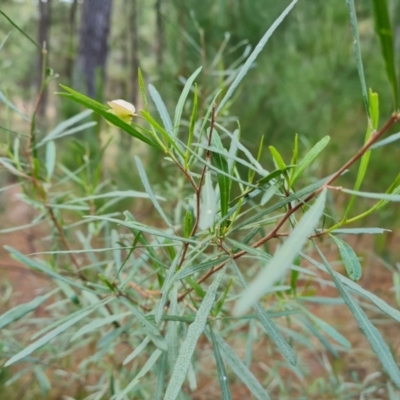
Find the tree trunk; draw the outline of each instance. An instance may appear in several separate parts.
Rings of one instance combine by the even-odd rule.
[[[39,8],[39,24],[38,41],[41,46],[47,51],[47,56],[48,58],[49,44],[49,35],[51,19],[51,0],[44,1],[40,0],[38,4]],[[43,70],[44,66],[43,52],[39,52],[38,69],[37,86],[39,91],[42,84],[42,80],[45,79],[46,74]],[[46,110],[47,100],[47,89],[43,93],[41,103],[38,111],[40,115],[44,115]]]
[[[83,84],[88,95],[93,98],[96,96],[101,97],[103,93],[96,93],[96,83],[100,83],[103,88],[106,75],[105,72],[108,49],[108,44],[107,44],[109,32],[112,0],[84,0],[82,11],[79,45],[76,76],[79,84]],[[96,79],[101,77],[101,82]],[[83,90],[79,87],[78,90]]]

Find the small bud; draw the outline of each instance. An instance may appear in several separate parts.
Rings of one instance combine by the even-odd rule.
[[[130,124],[132,121],[133,116],[136,115],[135,112],[136,111],[134,105],[124,100],[118,99],[119,100],[114,100],[107,103],[110,107],[111,109],[107,112],[109,112],[115,115],[127,123]]]

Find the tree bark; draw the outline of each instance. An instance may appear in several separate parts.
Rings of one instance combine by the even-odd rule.
[[[93,98],[96,96],[101,97],[103,93],[96,93],[96,88],[97,78],[101,78],[101,86],[104,86],[106,75],[106,64],[108,49],[108,35],[109,35],[112,0],[84,0],[82,11],[81,24],[79,36],[79,47],[77,63],[77,83],[84,86],[88,95]]]

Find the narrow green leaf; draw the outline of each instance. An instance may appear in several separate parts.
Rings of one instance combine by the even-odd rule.
[[[147,345],[150,341],[150,338],[147,336],[141,343],[141,344],[134,349],[123,361],[123,365],[125,365],[131,361],[136,357],[145,349]]]
[[[352,30],[354,50],[359,78],[366,111],[370,117],[370,110],[369,105],[367,88],[365,78],[360,45],[359,30],[358,32],[357,18],[354,0],[346,0],[349,9],[350,17],[350,21]]]
[[[202,67],[199,67],[189,78],[186,82],[183,89],[175,109],[174,127],[173,134],[175,136],[177,136],[181,122],[181,118],[184,105],[189,92],[194,82],[194,81],[202,69]]]
[[[261,199],[260,204],[262,206],[263,206],[268,203],[271,198],[276,194],[279,189],[279,186],[276,184],[266,190]]]
[[[357,256],[352,248],[344,241],[338,238],[333,235],[330,235],[333,239],[338,247],[345,267],[348,275],[352,280],[356,281],[360,279],[362,275],[362,268]]]
[[[228,177],[229,173],[228,165],[225,157],[219,153],[213,153],[213,160],[217,168],[225,173],[225,175],[217,174],[218,182],[220,193],[220,197],[221,217],[225,217],[228,213],[229,205],[231,182]],[[212,142],[215,147],[222,151],[224,150],[222,143],[218,134],[215,130],[212,137]]]
[[[46,265],[41,262],[28,257],[24,255],[18,251],[8,246],[3,247],[11,254],[13,258],[32,269],[37,270],[55,279],[63,281],[69,285],[77,288],[81,290],[90,292],[94,293],[96,292],[86,287],[69,279],[55,272]]]
[[[73,341],[79,338],[84,335],[92,332],[106,325],[109,325],[116,321],[120,320],[123,318],[132,314],[129,310],[128,312],[118,313],[120,314],[114,314],[104,318],[96,318],[91,321],[78,330],[71,338],[70,340]]]
[[[400,202],[400,194],[383,193],[379,193],[363,192],[353,190],[342,188],[341,190],[342,192],[362,197],[381,200],[395,202]]]
[[[198,87],[195,83],[194,90],[194,97],[193,102],[192,113],[190,118],[189,129],[189,133],[188,137],[187,148],[185,156],[185,168],[187,169],[189,161],[190,154],[189,149],[191,147],[194,135],[195,127],[197,119],[198,99]]]
[[[336,349],[327,339],[320,331],[319,329],[305,319],[300,316],[296,316],[298,320],[300,320],[305,327],[305,328],[309,330],[312,335],[316,337],[319,341],[326,349],[328,351],[336,358],[338,359],[339,355]]]
[[[223,358],[232,370],[237,376],[247,387],[257,400],[269,400],[270,398],[265,390],[257,379],[239,357],[235,353],[232,349],[220,336],[215,334],[215,340],[218,344],[220,352]],[[209,341],[212,342],[210,335],[206,330],[206,335]]]
[[[238,182],[251,188],[257,188],[257,186],[250,183],[234,176],[234,171],[231,172],[233,173],[226,173],[226,172],[215,167],[215,166],[208,162],[197,154],[191,150],[189,149],[193,156],[193,158],[197,159],[199,163],[207,167],[208,170],[214,171],[219,174],[227,177],[232,181]]]
[[[342,228],[340,229],[336,229],[330,232],[332,234],[382,234],[386,232],[390,232],[390,230],[381,228]]]
[[[150,197],[148,193],[140,192],[133,190],[127,190],[123,191],[113,191],[105,193],[92,195],[90,196],[81,197],[67,201],[65,202],[69,204],[74,203],[101,199],[106,198],[118,198],[122,199],[131,198],[140,198],[149,199]],[[166,199],[160,196],[155,196],[157,200],[162,201],[166,201]]]
[[[281,14],[274,22],[261,39],[254,49],[249,57],[246,61],[243,66],[240,70],[220,103],[217,109],[218,114],[232,96],[237,87],[249,70],[259,54],[263,49],[265,45],[272,35],[276,29],[282,22],[296,4],[298,0],[293,0]]]
[[[299,253],[308,239],[308,237],[315,229],[323,213],[326,199],[326,189],[324,189],[314,204],[304,215],[300,221],[293,230],[288,238],[283,245],[279,248],[265,268],[259,274],[243,293],[236,305],[234,311],[236,315],[242,315],[280,279],[284,277],[287,272],[290,268],[294,259]]]
[[[254,172],[260,173],[260,169],[242,158],[236,156],[229,153],[223,148],[218,148],[215,146],[208,146],[201,143],[197,143],[193,146],[199,147],[203,149],[211,151],[214,154],[218,154],[222,156],[227,159],[228,165],[228,172],[233,176],[233,165],[235,162],[243,165],[250,169],[253,173]],[[236,143],[232,140],[231,145],[232,148],[232,144],[237,151]],[[283,171],[278,170],[280,175]],[[262,179],[266,178],[268,175],[262,178]]]
[[[323,331],[338,343],[347,348],[351,348],[351,343],[341,334],[334,328],[326,322],[323,320],[319,318],[307,310],[307,314],[311,320],[313,320],[317,327]]]
[[[276,169],[277,168],[282,171],[286,170],[286,165],[282,157],[278,151],[274,146],[269,146],[269,149],[273,158]]]
[[[291,165],[297,166],[299,149],[298,137],[298,133],[296,133],[295,136],[294,140],[294,144],[293,153],[291,161]],[[290,178],[290,182],[294,181],[293,180],[293,177],[295,172],[295,168],[291,170]]]
[[[297,168],[294,170],[293,177],[290,182],[290,186],[294,185],[301,176],[305,170],[315,159],[323,150],[329,142],[331,138],[328,136],[323,137],[318,143],[316,143],[313,147],[299,163]]]
[[[234,140],[231,140],[228,157],[228,169],[231,175],[235,167],[236,163],[240,158],[237,157],[238,148],[237,143],[239,139],[239,130],[235,130],[233,134]]]
[[[24,36],[34,45],[41,51],[42,49],[42,47],[33,39],[21,28],[9,17],[8,16],[5,12],[0,9],[0,14],[2,14],[10,23],[13,26]]]
[[[248,218],[243,223],[236,225],[235,230],[239,229],[245,226],[249,226],[254,223],[256,223],[262,219],[266,215],[268,215],[277,210],[294,201],[299,201],[324,185],[324,183],[328,181],[330,177],[326,177],[286,197],[282,200],[276,203],[262,211]]]
[[[46,150],[46,173],[47,181],[51,181],[50,180],[53,174],[56,161],[56,149],[54,141],[50,141],[47,143]]]
[[[49,379],[43,370],[42,366],[36,365],[33,368],[34,372],[40,388],[42,397],[45,398],[51,388],[51,383]]]
[[[147,374],[156,362],[162,353],[161,349],[156,349],[148,359],[142,368],[132,381],[130,382],[124,390],[115,397],[115,400],[121,400],[125,399],[127,394],[138,384],[141,378]]]
[[[23,350],[15,355],[6,362],[4,366],[9,366],[33,353],[36,350],[46,344],[53,339],[64,332],[69,328],[74,325],[81,320],[85,318],[90,314],[96,309],[101,306],[111,301],[114,298],[108,298],[101,301],[97,304],[91,306],[84,309],[77,315],[73,318],[64,323],[27,347]]]
[[[191,232],[194,225],[195,219],[194,212],[192,207],[189,207],[186,212],[184,220],[184,235],[186,238],[190,237]]]
[[[398,101],[398,86],[396,73],[394,45],[394,37],[389,15],[387,0],[373,0],[374,12],[375,26],[376,32],[379,38],[381,46],[382,55],[385,62],[387,76],[391,86],[393,101],[394,111],[398,111],[399,104]]]
[[[154,400],[162,400],[163,392],[164,394],[165,376],[166,376],[168,363],[167,364],[168,356],[168,352],[163,352],[160,362],[158,363],[157,376],[156,381],[157,379],[157,384],[154,396]]]
[[[149,84],[148,87],[150,95],[152,99],[155,104],[165,128],[167,134],[171,136],[173,133],[173,127],[171,119],[169,115],[166,107],[159,93],[153,85]]]
[[[142,326],[145,332],[150,338],[155,345],[160,349],[166,351],[168,348],[166,343],[157,326],[153,323],[148,320],[141,310],[134,306],[132,304],[129,300],[124,298],[119,299],[129,308],[134,316],[138,319]]]
[[[98,274],[98,276],[100,279],[108,288],[112,293],[116,291],[116,289],[111,283],[106,276],[102,274]]]
[[[191,265],[190,267],[179,270],[174,278],[174,280],[180,280],[188,276],[190,276],[196,273],[202,272],[208,270],[214,266],[226,261],[230,257],[226,256],[225,256],[214,259],[206,261],[199,264]]]
[[[264,135],[261,137],[258,149],[257,156],[257,161],[259,164],[264,148]],[[255,175],[255,173],[254,169],[248,172],[248,181],[252,183]]]
[[[176,363],[178,356],[180,343],[179,324],[175,320],[171,320],[167,325],[166,340],[168,347],[168,362],[169,370],[172,371]],[[172,316],[177,315],[178,311],[178,304],[177,300],[178,296],[178,286],[174,284],[174,286],[170,292],[169,299],[170,297],[170,303],[169,312],[168,316]]]
[[[392,135],[391,135],[385,139],[382,140],[377,142],[373,145],[372,144],[371,149],[375,149],[389,144],[400,139],[400,132],[397,133]]]
[[[143,101],[144,107],[145,105],[145,110],[148,111],[148,103],[145,86],[145,83],[142,72],[140,68],[138,68],[138,78],[139,86],[141,94]]]
[[[321,258],[325,267],[331,276],[339,292],[355,318],[363,334],[365,335],[371,346],[381,362],[384,369],[399,389],[400,387],[400,371],[389,348],[383,339],[380,333],[372,324],[365,313],[352,297],[350,295],[337,277],[326,259],[320,249],[316,246],[317,251]]]
[[[8,32],[2,41],[1,40],[0,47],[0,51],[3,48],[9,37],[11,33],[12,32]]]
[[[364,143],[367,143],[373,133],[374,133],[378,126],[379,120],[379,99],[377,93],[374,93],[370,88],[369,93],[369,104],[370,110],[371,120],[368,124],[366,133]],[[365,176],[369,162],[371,153],[371,150],[368,150],[361,158],[356,180],[353,190],[358,191],[360,188]],[[353,195],[349,201],[343,219],[345,221],[355,201],[355,195]]]
[[[84,119],[91,115],[94,112],[91,110],[86,110],[80,113],[79,113],[68,119],[61,122],[40,141],[36,146],[37,148],[52,140],[72,134],[91,127],[96,125],[96,122],[89,122],[70,129],[67,129]]]
[[[240,137],[240,129],[238,135],[235,134],[236,130],[233,135],[229,130],[228,130],[221,125],[216,122],[215,125],[219,128],[230,137],[231,140],[235,142],[236,147],[245,154],[249,161],[253,164],[257,171],[260,175],[264,176],[268,175],[269,172],[263,168],[260,164],[252,154],[247,148],[247,147],[242,144],[239,139]]]
[[[295,365],[297,364],[296,356],[293,350],[286,340],[280,332],[277,327],[261,304],[257,301],[255,304],[255,311],[257,317],[264,329],[267,334],[275,344],[283,356],[287,359],[290,364]],[[246,282],[241,272],[234,262],[234,266],[236,273],[238,276],[243,288],[247,288]]]
[[[143,225],[138,222],[130,221],[125,221],[107,217],[99,216],[88,216],[84,217],[91,220],[106,221],[115,223],[133,229],[159,237],[163,237],[169,239],[173,241],[184,242],[195,244],[197,244],[197,241],[189,238],[185,238],[178,236],[176,236],[160,230]]]
[[[179,394],[191,361],[192,356],[199,338],[206,326],[208,316],[214,303],[218,288],[224,275],[225,269],[224,267],[218,274],[208,289],[206,294],[196,315],[194,322],[189,326],[186,338],[185,339],[180,348],[178,358],[173,368],[172,375],[165,394],[164,400],[175,400]]]
[[[12,163],[12,160],[10,159],[0,157],[0,165],[2,166],[14,175],[19,176],[26,178],[28,178],[28,176],[24,173],[15,168]]]
[[[200,299],[202,299],[204,298],[206,293],[204,289],[198,284],[196,280],[195,281],[192,277],[189,277],[185,278],[185,280],[188,284],[195,292]]]
[[[366,290],[356,283],[348,278],[334,271],[336,278],[340,280],[341,283],[345,285],[354,292],[358,295],[360,295],[368,299],[373,303],[383,312],[387,315],[395,320],[400,323],[400,311],[394,308],[389,305],[383,300],[374,294]],[[301,257],[309,261],[313,265],[323,271],[328,272],[326,268],[323,264],[319,263],[310,257],[305,254],[301,253]]]
[[[164,308],[167,301],[169,292],[172,286],[176,279],[174,276],[177,267],[182,255],[183,247],[181,247],[180,251],[177,253],[168,270],[168,272],[162,287],[161,290],[162,295],[155,308],[155,321],[157,325],[160,322],[164,313]]]
[[[0,91],[0,101],[2,101],[6,106],[17,114],[21,117],[26,121],[30,121],[29,117],[28,117],[24,114]],[[12,133],[14,133],[19,134],[7,128],[2,127],[2,129],[4,129]]]
[[[171,134],[171,132],[167,132],[150,114],[149,112],[142,110],[141,113],[142,117],[151,125],[152,131],[148,131],[154,136],[157,137],[158,142],[159,140],[157,135],[155,132],[159,132],[164,139],[165,143],[166,143],[173,147],[179,154],[179,155],[183,157],[183,153],[179,145],[179,143]],[[165,146],[161,141],[160,142],[160,146]],[[166,152],[167,152],[165,148],[164,150]]]
[[[142,134],[138,130],[115,115],[109,112],[107,107],[102,104],[67,87],[63,85],[59,85],[69,93],[62,92],[56,93],[59,95],[70,99],[92,110],[96,113],[100,115],[112,124],[120,128],[125,132],[134,137],[146,143],[155,148],[161,149],[160,145]]]
[[[210,335],[212,346],[213,344],[214,355],[216,363],[219,381],[221,390],[222,398],[224,400],[229,400],[232,398],[230,389],[229,382],[224,363],[219,350],[219,346],[217,341],[216,341],[214,333],[212,328],[210,325],[209,330]]]
[[[7,311],[0,316],[0,330],[7,326],[11,323],[20,319],[29,313],[35,310],[48,299],[56,293],[60,289],[56,289],[43,296],[39,296],[34,299],[30,302],[21,304]]]
[[[163,219],[165,223],[166,223],[168,227],[172,227],[171,223],[158,202],[158,201],[152,190],[150,183],[148,180],[147,175],[144,168],[142,163],[139,157],[135,156],[135,160],[141,180],[146,191],[155,208]]]

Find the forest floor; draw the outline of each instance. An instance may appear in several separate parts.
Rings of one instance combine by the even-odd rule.
[[[376,381],[382,384],[387,381],[380,364],[347,308],[343,305],[332,306],[328,307],[308,302],[305,306],[313,313],[334,327],[352,343],[352,351],[340,353],[340,360],[332,357],[316,339],[314,351],[298,346],[296,350],[302,366],[307,373],[306,382],[297,381],[293,388],[293,399],[321,399],[321,389],[315,388],[316,394],[308,392],[305,398],[301,394],[319,379],[323,379],[326,384],[330,372],[341,378],[341,382],[352,382],[356,379],[360,382]],[[27,268],[10,258],[3,246],[8,245],[28,255],[41,250],[43,244],[39,240],[44,236],[46,227],[39,226],[18,230],[0,235],[0,311],[3,312],[15,305],[26,302],[34,298],[45,289],[52,286],[51,281],[46,277]],[[393,274],[373,254],[373,237],[363,236],[352,243],[358,254],[363,257],[363,277],[358,283],[364,288],[382,298],[395,307],[393,287]],[[19,186],[7,190],[1,198],[0,229],[29,224],[33,216],[33,210],[19,199],[20,191]],[[399,325],[373,310],[367,310],[368,314],[383,336],[398,360],[400,354]],[[268,359],[281,360],[281,357],[266,338],[258,343],[254,343],[253,371],[258,377],[267,376],[269,369],[264,355],[268,354]],[[214,373],[210,372],[214,367],[207,369],[198,378],[198,389],[189,395],[193,400],[219,399],[219,385]],[[247,388],[238,381],[232,385],[233,399],[245,399],[250,398]],[[334,297],[338,295],[336,289],[328,286],[318,288],[318,296]],[[232,343],[239,356],[244,357],[244,342]],[[393,235],[389,245],[398,256],[399,249],[396,245],[398,235]],[[376,399],[388,398],[377,390],[371,398]],[[296,376],[287,369],[283,372],[291,377],[292,382],[296,382]],[[325,392],[323,399],[335,399],[340,397],[331,397]],[[332,248],[332,257],[337,256]],[[63,398],[56,395],[53,399]],[[243,331],[242,339],[247,334]],[[204,360],[204,364],[212,361]],[[28,396],[23,399],[31,400]],[[68,396],[75,396],[71,392]]]

